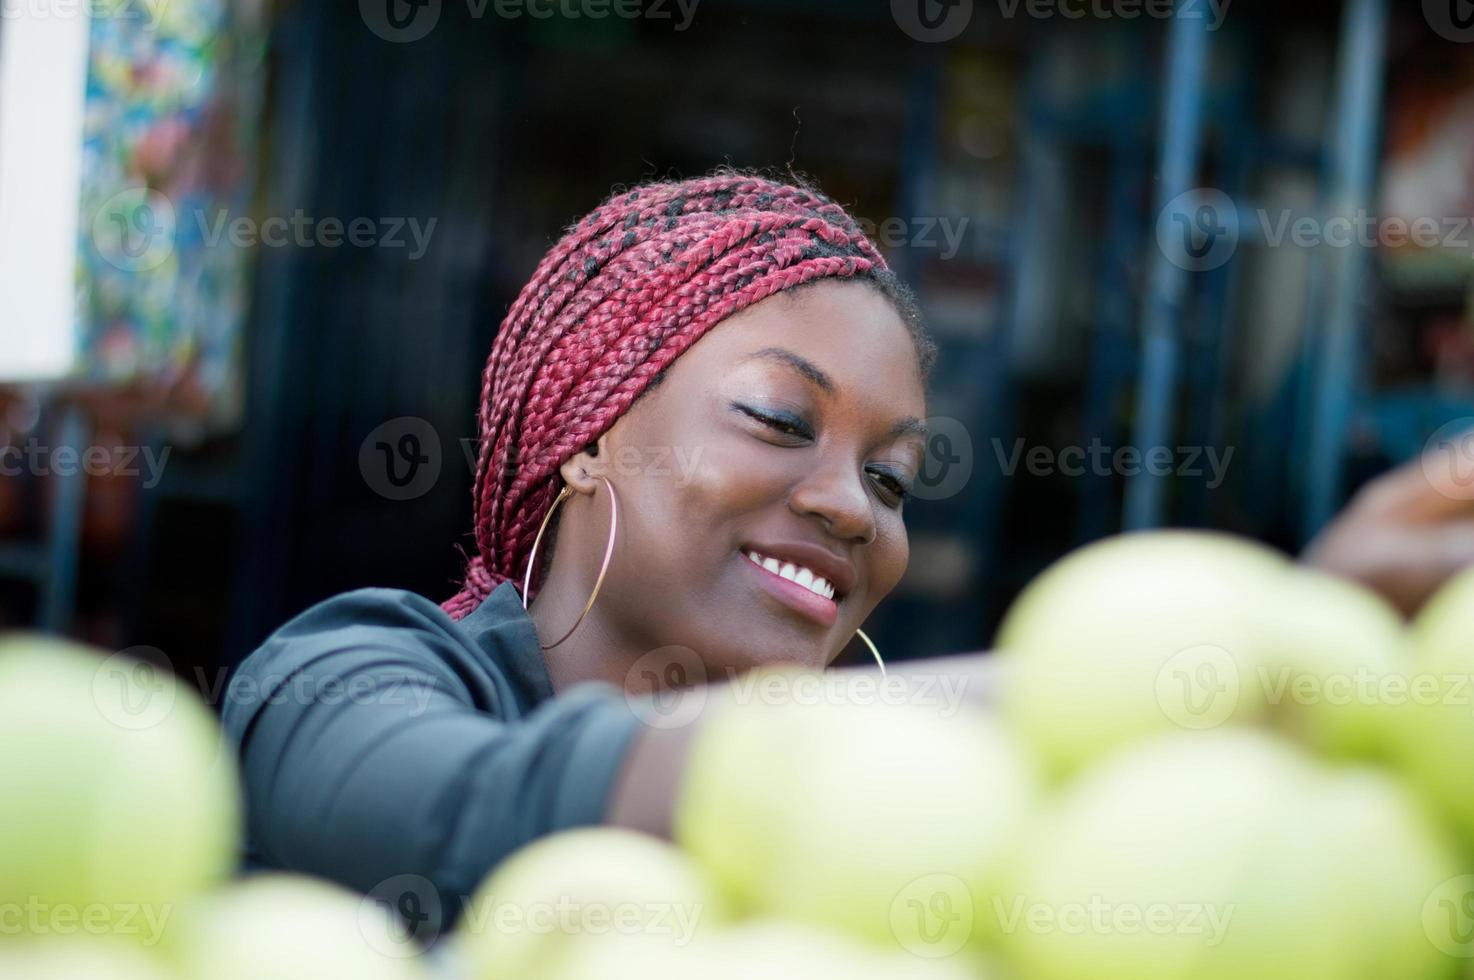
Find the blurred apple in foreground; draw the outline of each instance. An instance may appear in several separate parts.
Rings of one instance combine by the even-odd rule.
[[[603,955],[621,940],[632,939],[669,947],[683,945],[714,929],[725,917],[717,892],[703,871],[678,849],[652,836],[610,827],[570,830],[537,840],[505,859],[479,887],[460,920],[455,941],[459,957],[474,980],[552,976],[560,972],[562,959],[572,947],[586,940]]]
[[[1291,566],[1281,555],[1257,544],[1222,534],[1191,531],[1162,531],[1121,535],[1084,547],[1055,563],[1027,586],[1007,613],[994,644],[1010,666],[1009,683],[1002,693],[1002,713],[1057,774],[1069,774],[1141,738],[1180,729],[1201,729],[1254,720],[1262,716],[1265,697],[1257,680],[1264,653],[1254,614],[1266,605],[1266,587]]]
[[[1411,633],[1412,658],[1406,703],[1398,714],[1401,753],[1411,778],[1452,818],[1468,846],[1474,846],[1474,569],[1453,579],[1431,599],[1414,621]]]
[[[625,944],[611,951],[592,944],[581,946],[565,962],[565,969],[554,980],[752,980],[810,980],[833,977],[849,980],[890,980],[902,977],[912,980],[985,980],[992,975],[973,964],[954,960],[928,960],[895,950],[883,950],[849,937],[780,920],[755,919],[681,947],[648,943]]]
[[[1404,695],[1410,656],[1406,625],[1400,614],[1380,596],[1354,582],[1309,568],[1295,567],[1271,583],[1264,605],[1254,612],[1264,647],[1257,682],[1269,701],[1270,725],[1329,758],[1392,761],[1395,757],[1394,713]]]
[[[1070,775],[1143,738],[1174,731],[1210,730],[1222,726],[1266,725],[1331,758],[1389,760],[1395,756],[1394,712],[1408,669],[1406,629],[1400,614],[1377,595],[1356,584],[1288,561],[1260,545],[1214,532],[1166,531],[1123,535],[1083,548],[1050,567],[1026,588],[1006,616],[996,641],[1010,674],[1001,696],[1004,717],[1050,764],[1055,775]]]
[[[121,948],[115,944],[105,946],[86,938],[51,938],[35,941],[0,942],[0,976],[8,980],[196,980],[167,972],[164,965],[156,961],[140,950]]]
[[[951,956],[974,938],[973,911],[991,887],[995,872],[1036,803],[1036,777],[1022,750],[994,718],[973,710],[914,705],[795,702],[735,704],[713,719],[694,744],[676,816],[676,839],[717,876],[747,911],[838,930],[920,956]]]
[[[345,889],[315,878],[279,873],[256,875],[188,905],[171,926],[165,952],[183,977],[216,980],[320,980],[341,977],[357,980],[425,980],[424,954],[384,909]]]
[[[223,880],[235,864],[241,820],[236,766],[214,717],[198,696],[164,668],[51,639],[25,636],[0,640],[0,903],[23,911],[29,929],[46,933],[64,918],[146,943],[156,941],[177,901]]]
[[[1180,733],[1143,743],[1080,778],[1022,849],[990,924],[1029,980],[1323,980],[1380,976],[1427,978],[1446,976],[1452,964],[1419,935],[1424,901],[1457,866],[1430,826],[1389,776],[1369,770],[1327,771],[1296,747],[1267,733],[1245,729],[1206,733]]]

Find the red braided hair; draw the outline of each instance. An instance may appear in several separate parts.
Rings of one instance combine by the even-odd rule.
[[[480,447],[474,486],[474,530],[478,553],[470,562],[461,591],[441,605],[455,620],[467,615],[500,583],[520,580],[537,530],[560,489],[559,467],[609,429],[664,369],[717,323],[769,295],[816,279],[890,276],[883,258],[845,210],[816,191],[741,173],[723,172],[709,177],[652,183],[615,194],[571,228],[545,256],[512,305],[497,334],[483,374],[479,425]]]

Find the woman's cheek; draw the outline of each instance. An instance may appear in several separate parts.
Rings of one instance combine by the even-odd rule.
[[[717,440],[688,450],[686,454],[686,468],[680,476],[681,501],[679,509],[691,521],[700,521],[718,533],[725,528],[736,534],[741,526],[750,526],[750,517],[766,507],[782,503],[784,482],[781,471],[772,455],[760,452],[754,440],[748,436]]]

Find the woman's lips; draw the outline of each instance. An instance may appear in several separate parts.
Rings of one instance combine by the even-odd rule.
[[[807,588],[766,569],[755,563],[744,553],[739,555],[739,560],[756,578],[759,585],[787,607],[805,615],[820,625],[831,628],[837,620],[839,606],[835,600],[820,595]]]

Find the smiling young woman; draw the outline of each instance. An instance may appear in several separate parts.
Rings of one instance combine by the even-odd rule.
[[[484,370],[474,502],[475,554],[460,592],[442,604],[399,589],[361,589],[322,602],[282,626],[238,668],[222,715],[243,761],[251,863],[313,873],[364,890],[407,874],[432,883],[449,920],[497,861],[535,837],[601,822],[668,836],[691,745],[704,720],[656,724],[649,699],[676,687],[727,681],[763,664],[827,669],[907,569],[905,498],[921,467],[926,378],[935,354],[912,301],[850,215],[814,190],[726,171],[704,179],[654,183],[616,194],[564,234],[511,306]],[[1409,611],[1474,556],[1474,519],[1466,501],[1428,481],[1426,460],[1375,482],[1317,542],[1309,559],[1374,585]],[[988,702],[996,688],[993,657],[971,654],[890,666],[891,677],[951,678],[969,701]]]
[[[617,194],[569,229],[544,259],[505,317],[484,372],[474,516],[477,549],[461,592],[441,605],[402,590],[362,589],[324,601],[280,628],[238,670],[253,698],[231,698],[223,715],[242,755],[254,862],[327,876],[364,890],[398,874],[422,875],[454,906],[505,854],[541,835],[582,824],[611,823],[668,835],[685,749],[700,725],[646,726],[626,696],[650,695],[649,658],[663,650],[687,651],[697,678],[720,682],[761,664],[793,664],[822,670],[838,656],[904,572],[909,559],[903,506],[922,463],[926,377],[935,354],[911,299],[849,214],[814,190],[726,171],[707,178],[650,184]],[[964,673],[982,662],[963,658],[950,669]]]

